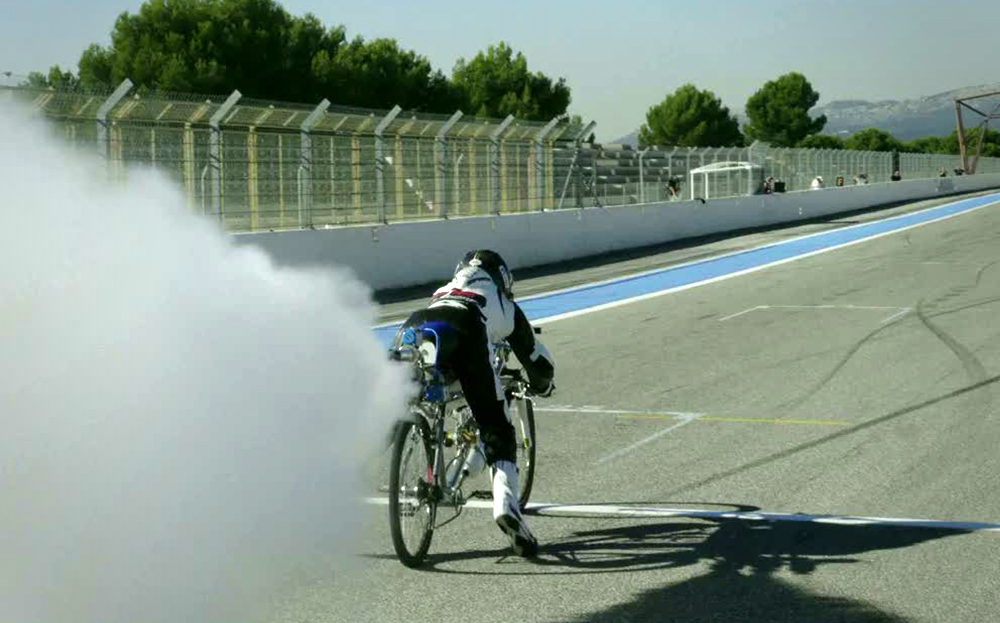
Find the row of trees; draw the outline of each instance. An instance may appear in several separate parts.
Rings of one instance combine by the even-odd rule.
[[[768,82],[748,99],[745,110],[750,122],[741,129],[738,120],[713,92],[699,89],[692,84],[686,84],[667,96],[661,103],[651,107],[647,113],[647,121],[639,130],[639,141],[641,145],[659,144],[697,147],[704,146],[734,146],[758,140],[777,146],[794,146],[807,137],[821,132],[826,122],[825,115],[814,119],[807,113],[818,101],[819,95],[801,73],[793,72]]]
[[[819,134],[807,137],[798,143],[799,147],[834,149],[866,150],[877,151],[894,151],[912,153],[943,154],[960,154],[959,138],[956,130],[946,136],[928,136],[906,141],[901,140],[890,133],[876,128],[869,128],[855,133],[844,139],[836,136]],[[982,156],[1000,157],[1000,132],[986,129],[983,139]],[[983,131],[978,128],[966,129],[966,138],[970,153],[974,152]]]
[[[108,89],[128,77],[141,89],[223,95],[238,88],[245,96],[264,99],[309,102],[327,97],[339,104],[375,108],[399,105],[408,110],[447,113],[460,109],[469,114],[501,118],[511,114],[523,119],[547,120],[566,112],[572,95],[564,79],[553,80],[541,72],[530,72],[525,57],[505,43],[489,47],[470,60],[459,59],[450,77],[432,67],[426,57],[400,47],[395,39],[348,39],[343,25],[327,29],[315,15],[293,16],[274,0],[147,0],[136,14],[122,13],[113,25],[111,46],[91,45],[82,53],[77,74],[53,66],[46,75],[36,71],[27,78],[30,85],[67,88]]]
[[[696,147],[719,146],[739,146],[758,140],[780,147],[792,147],[948,154],[960,153],[957,131],[945,137],[932,136],[903,141],[880,129],[870,128],[855,133],[845,139],[833,135],[821,134],[826,122],[825,116],[811,117],[808,111],[819,101],[819,94],[802,74],[793,72],[768,82],[748,99],[745,110],[749,121],[741,130],[738,120],[713,92],[699,89],[690,83],[680,87],[647,112],[646,122],[639,131],[639,145],[671,145]],[[983,142],[983,156],[1000,156],[1000,133],[987,129]],[[975,128],[966,131],[968,144],[977,145],[981,131]]]
[[[470,60],[459,59],[450,76],[432,68],[426,57],[400,47],[396,39],[348,39],[343,26],[327,28],[314,15],[292,16],[275,0],[146,0],[136,14],[122,13],[113,25],[111,46],[90,45],[81,55],[77,74],[53,66],[46,75],[36,71],[28,77],[30,85],[66,88],[109,89],[128,77],[141,89],[221,95],[238,88],[246,97],[307,102],[327,97],[341,104],[383,109],[397,104],[408,110],[445,113],[460,109],[469,114],[499,118],[512,114],[521,119],[547,120],[566,112],[572,98],[566,81],[530,71],[525,56],[504,43],[489,47]],[[687,83],[650,108],[639,134],[640,145],[729,146],[760,140],[776,146],[958,153],[958,136],[922,138],[905,143],[874,127],[843,139],[821,133],[827,118],[808,115],[820,96],[801,73],[792,72],[768,82],[745,102],[749,121],[744,127],[715,94]],[[1000,156],[1000,134],[990,131],[985,137],[984,154]]]

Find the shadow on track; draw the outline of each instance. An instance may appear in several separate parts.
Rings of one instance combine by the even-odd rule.
[[[709,573],[636,594],[632,599],[569,621],[580,623],[611,621],[786,621],[822,623],[902,623],[907,620],[865,602],[813,594],[774,576],[779,570],[807,576],[823,565],[847,565],[864,563],[864,553],[905,548],[933,540],[968,533],[964,530],[880,525],[843,525],[801,522],[679,518],[671,520],[576,531],[563,538],[542,543],[539,557],[529,562],[509,556],[509,548],[430,554],[423,570],[430,572],[479,575],[557,575],[659,572],[666,578],[691,575],[662,573],[669,570],[708,566]],[[544,523],[536,518],[537,529],[544,533]]]
[[[801,522],[729,519],[677,519],[664,522],[634,524],[597,530],[579,531],[560,539],[541,543],[540,553],[529,568],[518,564],[515,573],[606,573],[679,568],[706,562],[716,569],[728,569],[734,572],[770,573],[785,569],[797,574],[809,574],[823,564],[852,564],[862,561],[855,557],[866,552],[904,548],[927,541],[969,533],[962,529],[915,527],[871,524],[853,525]],[[470,550],[428,555],[424,570],[446,573],[477,573],[456,568],[455,564],[467,561],[505,559],[509,553],[508,547],[485,550]],[[593,518],[573,518],[593,522]]]

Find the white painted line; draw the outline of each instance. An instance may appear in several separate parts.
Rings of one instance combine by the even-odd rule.
[[[539,293],[516,299],[520,301],[527,301],[548,296],[567,293],[627,280],[725,258],[746,253],[799,241],[828,234],[832,230],[824,230],[784,240],[780,240],[747,249],[740,249],[705,258],[701,258],[681,263],[653,268],[621,276],[611,277],[606,279]],[[955,201],[923,209],[896,215],[882,219],[876,219],[837,229],[836,231],[846,231],[867,226],[877,222],[889,222],[936,210],[958,203],[967,199],[959,199]],[[865,238],[856,242],[874,239],[875,237],[897,232],[921,225],[939,221],[996,204],[996,201],[955,214],[942,217],[878,235]],[[968,197],[972,199],[977,197]]]
[[[611,516],[641,518],[686,518],[723,519],[747,521],[780,521],[857,526],[886,526],[937,529],[949,529],[961,531],[1000,532],[1000,523],[988,522],[947,521],[924,519],[797,513],[756,511],[744,512],[683,508],[647,507],[593,504],[578,505],[546,503],[528,503],[527,510],[542,517],[558,515],[593,516]],[[464,507],[492,510],[492,500],[469,500]],[[364,502],[374,505],[388,505],[387,498],[369,497]]]
[[[822,249],[712,278],[668,289],[611,302],[584,309],[539,319],[531,321],[533,325],[541,325],[641,301],[739,276],[837,249],[873,240],[921,226],[938,222],[993,206],[1000,202],[992,202],[941,217]],[[566,288],[542,292],[516,299],[520,302],[588,289],[608,284],[620,282],[734,256],[828,234],[830,231],[821,231],[746,249],[743,249],[699,259],[655,268],[578,285]],[[889,222],[942,208],[962,201],[957,201],[882,219],[878,219],[842,228],[836,231],[844,231],[867,226],[876,222]],[[376,329],[398,326],[403,320],[383,322],[371,328]]]
[[[827,304],[823,305],[770,305],[765,307],[772,308],[807,309],[837,309],[860,310],[897,310],[906,308],[895,306],[862,306],[850,304]]]
[[[654,441],[675,430],[690,423],[698,418],[700,414],[687,414],[685,415],[677,415],[678,422],[659,431],[641,440],[601,458],[596,461],[598,465],[618,458]]]
[[[576,407],[568,405],[553,405],[544,407],[535,406],[534,410],[540,412],[567,413],[614,415],[668,415],[678,417],[699,417],[704,413],[694,412],[663,410],[637,410],[607,409],[597,406],[592,406]]]
[[[954,213],[889,231],[846,242],[806,253],[759,265],[707,279],[582,309],[555,315],[532,321],[532,325],[542,325],[631,304],[760,271],[769,268],[870,241],[975,212],[1000,203],[995,201]],[[565,292],[592,287],[605,283],[617,282],[651,273],[664,272],[665,267],[654,270],[568,289],[559,292]],[[829,232],[819,232],[797,238],[737,252],[710,257],[712,260],[756,250],[824,234]],[[887,222],[943,207],[935,207],[882,220],[876,222]],[[843,228],[836,231],[844,231],[871,224],[869,222]],[[668,267],[672,270],[687,264]],[[691,264],[707,261],[703,259]],[[523,299],[536,298],[544,295]]]
[[[758,306],[746,309],[738,313],[732,314],[723,318],[719,319],[720,323],[740,316],[757,310],[763,309],[767,309],[769,306],[764,305],[762,306]]]
[[[535,407],[535,412],[604,415],[621,416],[625,417],[661,420],[672,418],[676,420],[684,420],[692,418],[699,422],[755,424],[796,425],[837,426],[847,426],[853,423],[849,421],[812,416],[802,417],[787,417],[740,415],[712,414],[708,412],[689,412],[665,410],[637,410],[582,408],[565,405],[557,405],[549,407]]]
[[[826,304],[822,305],[760,305],[719,319],[720,323],[740,316],[747,313],[758,310],[776,309],[823,310],[850,310],[873,311],[898,310],[897,313],[882,321],[882,323],[886,323],[912,310],[910,307],[888,306],[868,306],[848,304]]]
[[[529,504],[528,509],[542,516],[549,514],[604,515],[651,518],[668,517],[687,517],[711,519],[731,519],[753,521],[785,521],[843,525],[868,526],[889,526],[949,529],[975,531],[1000,532],[1000,523],[982,522],[945,521],[920,519],[811,514],[805,513],[763,512],[756,511],[746,512],[674,508],[644,507],[634,507],[614,505],[581,505]]]

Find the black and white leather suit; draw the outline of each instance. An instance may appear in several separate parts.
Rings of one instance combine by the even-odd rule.
[[[451,281],[436,290],[427,308],[414,313],[404,324],[404,328],[418,326],[426,322],[445,322],[459,335],[458,346],[440,354],[438,365],[449,368],[457,377],[465,397],[479,426],[487,461],[491,466],[497,461],[516,461],[515,433],[506,413],[507,406],[500,381],[492,367],[494,344],[507,339],[526,374],[533,392],[544,395],[551,391],[554,373],[554,361],[545,346],[536,339],[534,332],[524,313],[484,269],[476,266],[464,266],[457,271]]]

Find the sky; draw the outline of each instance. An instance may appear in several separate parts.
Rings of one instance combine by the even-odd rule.
[[[675,2],[671,0],[566,1],[508,0],[502,3],[439,1],[284,0],[282,4],[291,14],[313,13],[329,26],[344,24],[349,37],[391,37],[428,58],[434,67],[449,73],[458,57],[470,58],[492,43],[504,41],[525,54],[531,70],[566,79],[573,92],[570,112],[597,121],[597,138],[608,141],[634,131],[644,121],[646,110],[679,86],[688,82],[715,92],[732,111],[741,113],[748,97],[769,80],[792,70],[803,72],[821,95],[820,103],[842,99],[902,99],[934,94],[956,88],[1000,81],[1000,54],[994,46],[1000,21],[1000,3],[995,0],[952,0],[946,3],[923,0],[783,0]],[[81,51],[91,43],[109,44],[114,18],[123,11],[137,12],[142,0],[34,0],[11,3],[0,12],[0,70],[23,74],[58,64],[75,69]]]

